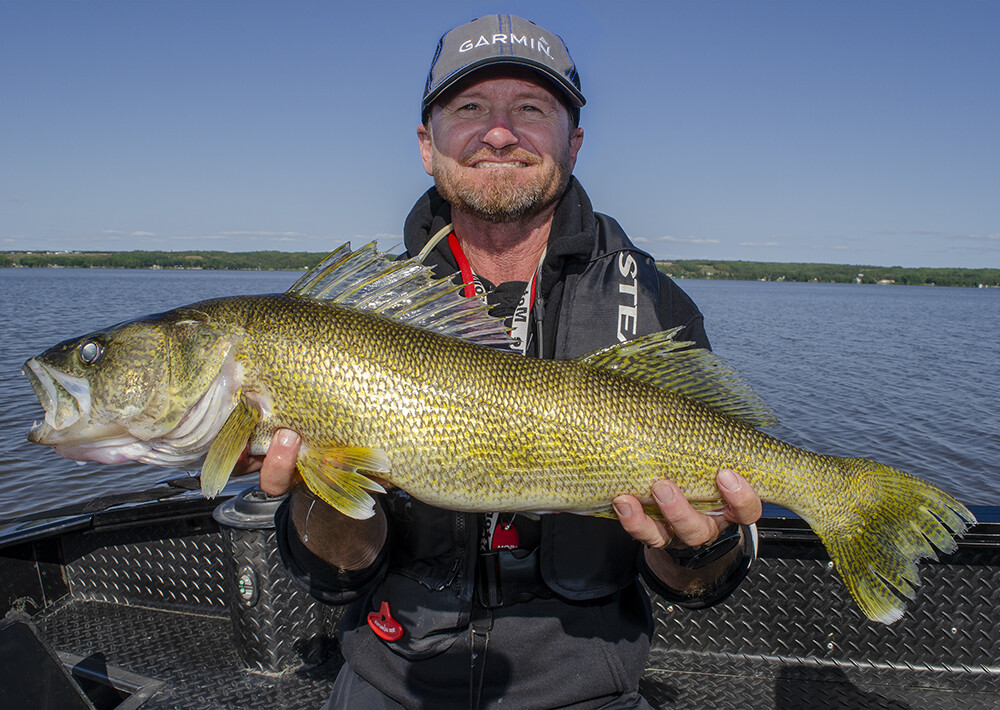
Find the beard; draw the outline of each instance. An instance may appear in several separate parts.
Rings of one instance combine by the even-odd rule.
[[[556,156],[551,166],[546,166],[539,158],[520,149],[498,151],[483,149],[462,160],[460,165],[469,166],[482,159],[513,159],[542,169],[525,182],[520,168],[477,168],[483,175],[477,180],[463,179],[461,173],[464,168],[450,164],[445,166],[441,160],[434,161],[433,175],[438,193],[456,210],[492,224],[510,223],[531,218],[539,214],[558,200],[569,184],[569,148]]]

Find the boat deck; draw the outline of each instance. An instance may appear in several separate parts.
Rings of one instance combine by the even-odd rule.
[[[341,663],[336,654],[319,666],[276,673],[252,672],[238,653],[231,622],[229,617],[68,599],[34,621],[52,647],[90,660],[91,664],[116,667],[164,683],[140,708],[182,710],[265,708],[320,708],[326,700]]]
[[[336,611],[315,603],[288,583],[273,548],[273,530],[234,531],[216,524],[205,503],[153,505],[144,521],[117,512],[98,515],[83,529],[62,534],[58,541],[39,539],[0,549],[0,602],[27,615],[43,637],[81,677],[101,678],[119,694],[97,708],[318,708],[324,703],[340,665],[335,639]],[[761,525],[762,555],[749,578],[729,601],[713,609],[691,613],[655,598],[656,640],[641,690],[654,707],[664,709],[741,708],[826,710],[1000,708],[1000,646],[995,639],[1000,603],[1000,521],[979,525],[950,558],[921,566],[922,586],[903,619],[888,627],[866,621],[855,609],[816,540],[800,520],[772,515]],[[254,585],[260,597],[245,605],[234,599],[234,579],[248,568],[256,569]]]

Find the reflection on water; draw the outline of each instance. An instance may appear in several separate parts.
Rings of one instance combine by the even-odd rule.
[[[705,314],[707,328],[715,350],[739,369],[776,412],[783,423],[773,433],[793,443],[826,453],[874,458],[935,482],[970,504],[1000,504],[1000,427],[994,395],[1000,390],[1000,345],[996,336],[1000,318],[1000,290],[745,282],[681,281]],[[59,341],[127,319],[216,296],[284,291],[298,277],[296,273],[47,269],[0,269],[0,307],[4,349],[0,353],[0,491],[0,517],[8,517],[109,493],[141,489],[178,472],[141,465],[78,465],[24,439],[31,424],[43,414],[20,367],[25,360]]]

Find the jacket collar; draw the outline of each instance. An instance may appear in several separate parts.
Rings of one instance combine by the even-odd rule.
[[[590,200],[582,186],[575,177],[571,177],[570,182],[556,209],[540,280],[542,293],[546,293],[560,276],[566,261],[579,259],[588,260],[594,257],[599,245],[597,237],[597,223]],[[433,186],[419,198],[404,222],[404,244],[409,255],[417,255],[431,237],[451,221],[451,207],[440,195]],[[426,263],[433,268],[438,277],[445,277],[455,273],[459,267],[446,243],[442,241],[427,257]]]

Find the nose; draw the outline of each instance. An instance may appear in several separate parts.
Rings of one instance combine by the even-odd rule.
[[[507,113],[499,112],[494,116],[490,126],[484,135],[482,141],[496,150],[500,150],[517,144],[519,140],[514,130],[513,125]]]

